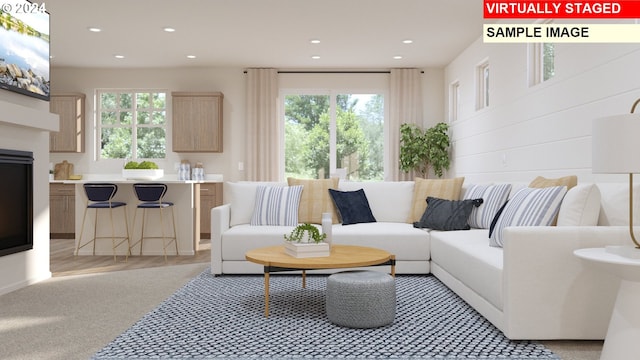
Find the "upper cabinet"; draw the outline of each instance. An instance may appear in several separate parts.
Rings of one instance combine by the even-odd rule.
[[[84,128],[85,106],[85,95],[81,93],[60,93],[58,94],[51,94],[50,101],[50,112],[58,114],[60,118],[60,128],[58,132],[50,132],[50,152],[74,152],[79,153],[84,152]]]
[[[172,92],[173,118],[173,128],[172,132],[173,136],[173,152],[223,152],[223,94],[220,92],[208,92],[204,93],[186,92]]]

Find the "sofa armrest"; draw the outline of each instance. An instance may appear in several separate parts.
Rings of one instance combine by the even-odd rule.
[[[211,273],[215,275],[218,274],[222,274],[222,234],[230,228],[230,214],[231,208],[230,204],[223,204],[225,205],[218,206],[211,209]]]
[[[504,230],[503,274],[505,333],[510,339],[604,339],[615,300],[619,280],[612,276],[604,273],[574,255],[573,251],[577,249],[629,243],[628,228],[622,227],[587,226],[552,226],[548,227],[509,227]]]

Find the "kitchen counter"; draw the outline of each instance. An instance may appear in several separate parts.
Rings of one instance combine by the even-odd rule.
[[[127,220],[132,244],[140,238],[142,210],[137,210],[138,201],[133,190],[133,183],[155,182],[168,184],[168,189],[164,199],[174,203],[174,209],[179,255],[194,255],[198,249],[200,240],[200,185],[206,183],[215,183],[223,181],[222,175],[207,175],[205,181],[179,180],[174,176],[169,175],[156,180],[130,180],[117,175],[86,175],[80,180],[52,180],[51,183],[75,184],[75,211],[76,215],[75,230],[76,245],[82,232],[83,242],[93,236],[93,210],[89,210],[83,233],[81,228],[87,201],[83,184],[90,182],[110,182],[118,185],[118,190],[114,198],[115,201],[122,201],[127,203]],[[160,236],[159,223],[159,211],[147,212],[147,220],[148,224],[145,229],[145,236]],[[144,242],[143,255],[163,255],[162,240],[150,239]],[[110,236],[109,215],[107,211],[98,211],[98,236]],[[111,242],[106,240],[96,242],[96,255],[112,255]],[[124,226],[124,220],[119,209],[115,209],[114,216],[117,232]],[[92,255],[91,245],[81,249],[79,255]],[[126,246],[122,246],[117,249],[118,255],[125,255]],[[133,250],[133,255],[139,254],[139,244]],[[138,211],[135,225],[133,221],[136,210]],[[167,255],[175,255],[169,250]],[[168,218],[170,222],[170,213],[167,211]]]

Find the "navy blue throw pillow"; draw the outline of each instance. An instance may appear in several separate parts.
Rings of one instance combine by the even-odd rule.
[[[470,230],[468,222],[469,217],[474,206],[477,207],[482,204],[483,199],[452,200],[448,200],[431,197],[426,199],[428,205],[419,222],[413,222],[415,228],[427,228],[435,230],[442,230],[446,231],[455,230]]]
[[[329,189],[329,192],[337,208],[342,220],[342,225],[362,223],[376,222],[363,189],[360,189],[356,191],[341,191]]]

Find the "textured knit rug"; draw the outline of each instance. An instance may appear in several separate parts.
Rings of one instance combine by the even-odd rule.
[[[307,289],[301,289],[301,276],[287,275],[272,275],[270,285],[270,317],[264,317],[264,281],[262,276],[213,276],[206,270],[94,355],[94,359],[537,359],[560,359],[543,345],[528,341],[511,341],[436,278],[432,276],[397,276],[397,311],[394,323],[383,327],[371,329],[355,329],[340,327],[329,322],[324,312],[326,276],[314,275],[307,277]]]

